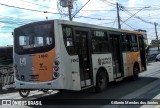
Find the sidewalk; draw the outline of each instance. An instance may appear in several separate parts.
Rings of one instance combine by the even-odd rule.
[[[129,99],[130,101],[130,99],[134,101],[139,100],[137,99],[142,99],[143,102],[143,99],[150,99],[148,100],[156,99],[160,99],[160,79],[157,80],[141,88],[136,91],[125,96],[119,99],[125,100]],[[116,105],[117,104],[113,105],[106,105],[101,108],[160,108],[160,105],[146,105],[140,104],[142,105],[138,104],[134,104],[136,105],[130,104],[126,104],[118,105],[120,104]],[[156,95],[156,96],[153,95],[157,94]]]
[[[139,108],[160,108],[160,105],[144,105]],[[160,94],[159,94],[152,99],[160,99]]]

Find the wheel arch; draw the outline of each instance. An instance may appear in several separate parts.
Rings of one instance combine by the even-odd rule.
[[[106,68],[104,67],[99,67],[97,70],[95,80],[96,83],[95,88],[95,92],[97,92],[97,93],[102,91],[106,89],[109,81],[108,73]],[[103,77],[104,75],[103,73],[107,74],[106,75],[106,77]],[[101,79],[102,77],[102,82],[101,83]],[[104,78],[106,79],[104,80],[103,78]],[[97,80],[97,78],[98,78],[98,79]],[[99,78],[100,78],[100,79],[99,80]]]
[[[106,73],[107,80],[109,83],[109,75],[107,69],[104,67],[99,67],[96,73],[96,81],[97,79],[97,75],[100,70],[104,70]]]
[[[132,80],[135,81],[139,78],[139,75],[138,75],[140,72],[140,67],[138,62],[135,62],[133,66],[133,75],[131,77]]]
[[[137,66],[139,70],[140,73],[140,66],[138,62],[136,60],[133,65],[133,70],[135,66]]]

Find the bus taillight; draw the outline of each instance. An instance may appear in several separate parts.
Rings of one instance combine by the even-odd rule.
[[[54,64],[57,65],[59,65],[60,64],[58,60],[55,60]]]
[[[53,72],[53,78],[55,79],[59,77],[59,73],[57,72]]]
[[[58,66],[54,66],[53,70],[55,71],[59,71],[59,67]]]
[[[54,61],[53,72],[53,79],[57,79],[59,76],[59,66],[57,66],[61,63],[57,60]]]

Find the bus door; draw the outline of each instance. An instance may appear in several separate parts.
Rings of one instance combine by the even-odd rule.
[[[77,29],[74,31],[75,35],[75,48],[77,49],[75,49],[78,55],[79,59],[80,76],[81,84],[81,88],[82,88],[92,85],[92,79],[91,75],[92,77],[91,68],[92,70],[91,65],[91,58],[90,53],[89,42],[90,44],[89,39],[89,31],[81,30],[78,29],[77,31]]]
[[[140,55],[141,61],[141,65],[144,69],[145,71],[146,69],[146,52],[144,42],[144,40],[142,36],[140,36],[138,37],[139,43]]]
[[[114,34],[110,34],[110,39],[111,49],[112,55],[112,59],[113,63],[112,61],[113,67],[113,74],[115,79],[118,78],[123,77],[123,74],[122,63],[123,65],[122,60],[122,53],[120,41],[120,35]]]

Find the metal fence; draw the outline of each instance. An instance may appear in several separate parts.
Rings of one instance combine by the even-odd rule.
[[[1,84],[1,89],[3,90],[4,89],[13,88],[14,86],[14,76],[13,67],[11,66],[0,66],[0,75],[1,79],[0,77],[1,82],[0,80]]]

